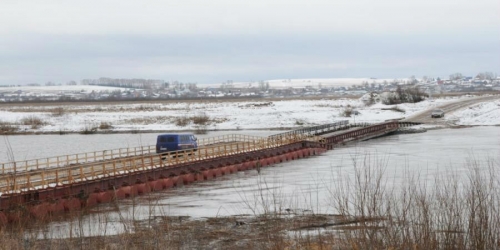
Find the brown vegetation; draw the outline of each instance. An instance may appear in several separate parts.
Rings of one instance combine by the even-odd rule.
[[[207,114],[203,113],[198,115],[190,116],[191,117],[186,116],[176,117],[174,120],[175,125],[180,127],[184,127],[192,123],[198,128],[205,128],[213,122],[217,122],[217,121],[209,117]]]
[[[263,203],[242,202],[250,206],[251,211],[263,211],[252,215],[246,215],[200,219],[193,220],[188,217],[174,217],[163,215],[151,215],[144,221],[128,220],[120,215],[117,228],[124,228],[123,232],[113,236],[84,237],[77,234],[65,239],[57,239],[41,236],[25,228],[5,228],[0,231],[1,249],[198,249],[498,249],[500,245],[500,183],[498,179],[499,163],[491,160],[482,163],[473,160],[468,163],[469,171],[465,179],[458,176],[438,176],[431,182],[423,180],[420,176],[407,173],[405,181],[389,189],[385,184],[385,171],[383,166],[373,166],[366,158],[362,164],[354,164],[354,175],[345,175],[341,172],[337,173],[339,177],[330,190],[332,205],[331,209],[337,214],[316,214],[310,210],[295,211],[291,209],[283,209],[279,193],[268,193],[265,186],[258,185],[262,197],[255,197]],[[83,216],[77,216],[77,221],[71,224],[76,232],[84,232],[84,224],[91,223]],[[104,231],[111,222],[116,223],[116,218],[102,213],[99,220]],[[151,197],[150,211],[158,206]],[[120,214],[119,207],[115,205],[116,211]]]
[[[340,112],[340,116],[343,117],[351,117],[351,115],[353,115],[355,111],[353,107],[349,105],[345,106]]]
[[[201,114],[191,117],[192,122],[197,125],[206,125],[210,122],[210,118],[207,114],[203,113],[204,114]]]
[[[401,108],[396,105],[397,106],[395,106],[388,108],[382,108],[382,110],[390,110],[402,113],[405,113],[405,110]]]
[[[16,132],[19,128],[13,124],[8,122],[0,121],[0,133],[4,134],[8,134]]]
[[[107,130],[112,128],[113,127],[111,123],[107,122],[101,122],[99,126],[99,129],[103,130]]]
[[[32,129],[36,129],[46,124],[47,123],[40,118],[34,115],[30,115],[21,119],[22,126],[23,125],[27,125],[31,127]]]
[[[98,128],[97,124],[96,124],[93,122],[85,122],[84,127],[82,131],[79,132],[82,134],[93,134],[97,132]]]
[[[57,107],[49,111],[52,113],[52,116],[63,116],[65,113],[65,109],[62,107]]]
[[[422,91],[417,87],[402,88],[401,86],[398,86],[396,91],[397,92],[383,100],[383,104],[390,105],[404,103],[415,103],[420,102],[424,100],[428,97],[428,94]]]
[[[186,125],[190,124],[191,120],[187,117],[185,116],[181,116],[183,117],[179,117],[175,118],[174,122],[176,126],[183,127],[188,126]]]

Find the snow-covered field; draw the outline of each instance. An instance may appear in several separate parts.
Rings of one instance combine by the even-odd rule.
[[[43,106],[22,105],[18,106],[0,106],[0,124],[8,124],[18,127],[21,132],[78,132],[92,128],[100,130],[123,131],[173,131],[202,129],[217,130],[284,129],[322,124],[343,120],[348,120],[352,123],[365,122],[374,123],[392,119],[407,118],[446,103],[455,102],[471,97],[451,97],[429,100],[413,104],[401,104],[396,106],[405,112],[390,110],[395,105],[386,105],[379,103],[369,106],[364,105],[360,99],[312,100],[293,100],[271,101],[262,100],[234,102],[226,101],[143,103],[70,105],[62,106],[58,104]],[[500,100],[483,102],[446,115],[444,119],[456,125],[500,125]],[[208,116],[209,122],[205,125],[197,125],[192,122],[192,117]],[[44,123],[39,126],[23,125],[24,120],[36,117]],[[347,108],[352,108],[360,113],[356,116],[346,117],[342,114]],[[179,125],[177,121],[184,118],[188,120],[188,125]],[[110,124],[111,128],[99,128],[101,124]]]
[[[280,79],[270,80],[264,81],[268,83],[270,88],[278,89],[299,88],[303,88],[309,86],[317,88],[320,84],[322,88],[334,87],[349,87],[355,85],[360,85],[366,82],[371,83],[381,84],[385,82],[391,82],[396,79],[385,79],[363,78],[312,78],[310,79]],[[258,82],[236,82],[232,86],[239,88],[256,87],[260,86]],[[204,86],[219,87],[220,83],[215,84],[211,84],[201,85]],[[403,79],[397,79],[398,81],[403,82],[409,80],[405,78]]]
[[[397,79],[352,78],[312,78],[308,79],[281,79],[267,80],[263,82],[269,83],[269,87],[274,89],[297,88],[304,88],[308,86],[317,88],[320,84],[322,88],[340,87],[349,87],[355,85],[360,85],[364,83],[370,83],[382,84],[386,82],[394,82],[392,81],[405,82],[409,80],[407,78]],[[0,92],[6,92],[6,93],[18,91],[27,92],[40,93],[38,94],[47,93],[72,92],[84,92],[88,93],[92,91],[102,91],[127,90],[126,88],[110,87],[91,85],[70,85],[44,86],[29,86],[17,86],[1,87]],[[250,87],[259,88],[259,82],[235,82],[231,85],[236,88],[252,88]],[[198,88],[207,88],[205,87],[217,88],[221,86],[221,83],[215,83],[199,84]]]
[[[97,92],[102,91],[112,91],[119,90],[123,91],[128,89],[124,88],[89,85],[63,85],[59,86],[26,86],[4,87],[0,88],[0,92],[8,93],[17,91],[31,93],[41,94],[45,94],[50,93],[50,94],[59,93],[73,93],[78,92],[85,93],[89,93],[93,91]]]
[[[457,120],[456,124],[465,125],[500,125],[500,102],[498,99],[497,101],[485,102],[480,103],[458,111],[450,115],[447,119],[452,120]]]

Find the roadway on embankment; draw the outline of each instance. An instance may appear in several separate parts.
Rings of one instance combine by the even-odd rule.
[[[431,118],[431,114],[432,110],[437,109],[442,109],[445,113],[445,117],[449,114],[453,112],[466,107],[471,106],[477,103],[485,102],[500,99],[500,95],[495,95],[493,96],[485,96],[475,97],[468,99],[458,101],[437,106],[430,109],[425,110],[405,119],[403,121],[423,123],[433,125],[442,125],[449,126],[453,125],[450,121],[445,118],[435,118]]]

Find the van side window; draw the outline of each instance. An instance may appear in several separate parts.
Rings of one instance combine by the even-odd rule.
[[[175,138],[171,136],[167,137],[167,142],[175,142]]]
[[[167,141],[166,138],[167,137],[160,137],[159,140],[160,143],[163,143]]]

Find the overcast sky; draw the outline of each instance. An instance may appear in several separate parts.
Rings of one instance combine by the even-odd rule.
[[[361,77],[396,78],[415,76],[448,77],[450,73],[460,72],[465,75],[473,75],[481,71],[500,73],[500,0],[494,0],[306,0],[250,0],[210,0],[149,1],[125,0],[0,0],[0,85],[53,82],[60,83],[88,78],[110,77],[117,78],[144,78],[203,83],[216,83],[228,80],[239,81],[254,81],[275,79]]]

